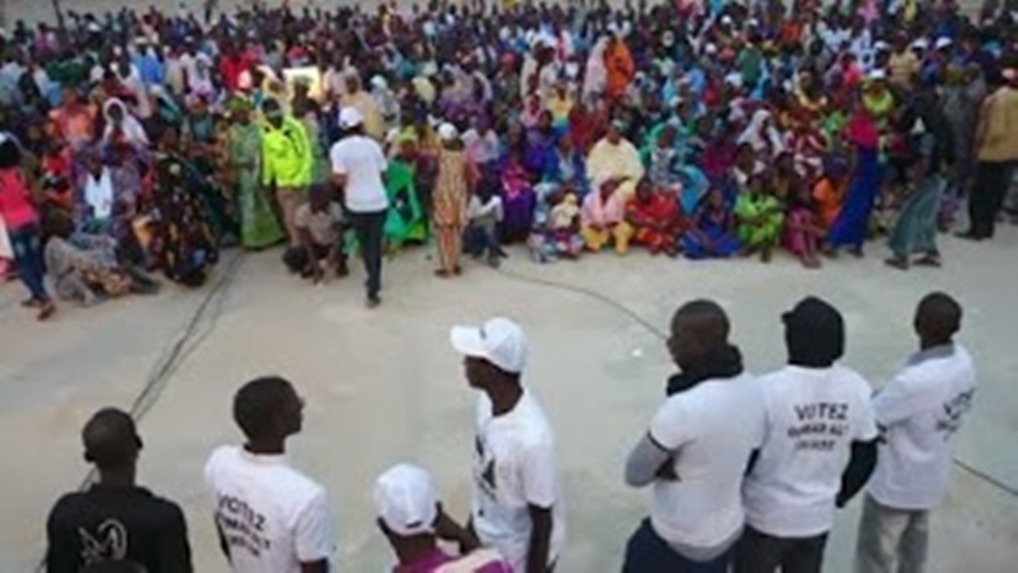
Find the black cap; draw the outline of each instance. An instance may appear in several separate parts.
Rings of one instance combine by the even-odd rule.
[[[810,367],[828,367],[843,355],[845,344],[844,321],[839,311],[828,303],[816,297],[811,296],[802,300],[791,310],[781,315],[786,328],[786,342],[789,354],[789,363]]]

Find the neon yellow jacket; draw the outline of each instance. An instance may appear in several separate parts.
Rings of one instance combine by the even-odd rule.
[[[262,183],[267,186],[275,182],[277,187],[305,187],[311,184],[314,164],[314,153],[303,124],[290,116],[284,116],[282,124],[278,129],[267,122],[263,123],[262,148]]]

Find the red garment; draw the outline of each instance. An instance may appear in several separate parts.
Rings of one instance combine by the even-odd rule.
[[[877,125],[867,114],[859,112],[854,114],[847,123],[844,129],[845,135],[849,142],[864,148],[871,149],[877,149],[879,142],[879,131]]]
[[[678,205],[675,195],[668,193],[653,193],[646,202],[642,201],[637,197],[633,197],[626,205],[626,219],[634,228],[633,243],[645,246],[655,253],[665,250],[677,248],[677,240],[686,227],[684,220],[678,216]]]
[[[31,201],[28,185],[19,168],[0,169],[0,216],[3,220],[8,232],[13,232],[35,223],[38,219],[36,210]]]
[[[610,102],[620,98],[626,91],[635,73],[635,64],[629,50],[621,40],[610,45],[604,54],[604,61],[607,72],[607,96]]]
[[[222,77],[224,85],[229,92],[239,91],[240,87],[240,77],[243,72],[249,69],[253,59],[248,52],[222,58],[219,65],[219,71]]]

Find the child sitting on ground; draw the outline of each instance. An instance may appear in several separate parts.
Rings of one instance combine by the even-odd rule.
[[[468,223],[464,233],[464,251],[476,259],[486,256],[488,264],[493,268],[498,268],[502,259],[508,255],[500,248],[498,237],[497,227],[504,217],[504,212],[501,197],[493,193],[488,186],[479,186],[477,192],[471,196],[468,205]]]
[[[324,279],[323,266],[335,268],[336,277],[345,277],[348,273],[346,256],[342,249],[343,229],[343,215],[339,203],[333,200],[330,189],[325,184],[317,184],[312,186],[309,192],[309,201],[298,208],[295,214],[295,222],[301,246],[288,249],[284,255],[284,261],[291,272],[300,274],[302,278],[309,278],[316,284]]]
[[[820,268],[821,264],[818,254],[822,240],[826,233],[815,211],[810,192],[805,185],[797,184],[790,191],[787,213],[785,219],[783,238],[783,244],[789,251],[799,259],[805,268],[810,269]]]
[[[580,225],[580,210],[576,194],[570,193],[559,193],[552,196],[554,203],[551,210],[549,221],[549,229],[550,239],[555,247],[556,254],[570,259],[578,258],[582,251],[584,243],[578,232]]]

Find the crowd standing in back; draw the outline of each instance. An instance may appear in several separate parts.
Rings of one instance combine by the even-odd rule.
[[[0,260],[30,291],[25,304],[46,319],[55,311],[40,253],[53,235],[53,212],[75,221],[64,242],[87,251],[86,235],[105,235],[116,245],[105,267],[113,273],[160,271],[171,281],[194,286],[204,283],[222,248],[268,249],[282,242],[286,261],[307,251],[297,217],[312,185],[329,185],[344,213],[335,251],[364,258],[367,305],[381,303],[382,260],[416,244],[435,248],[436,275],[449,279],[463,273],[462,249],[497,267],[510,243],[520,243],[541,264],[609,249],[622,256],[633,248],[698,260],[757,254],[765,262],[785,250],[813,270],[844,249],[860,257],[871,240],[888,233],[888,264],[897,269],[943,264],[936,234],[952,227],[967,197],[970,227],[959,235],[981,241],[992,237],[1002,209],[1018,203],[1006,199],[1018,151],[1018,43],[1013,7],[991,2],[972,21],[951,1],[760,2],[573,3],[568,6],[384,3],[373,13],[359,7],[298,9],[256,2],[233,12],[171,15],[154,9],[100,15],[69,12],[59,26],[18,24],[0,36],[0,130],[5,132],[2,182]],[[126,293],[84,273],[89,303]],[[292,272],[306,274],[307,266],[289,263]]]

